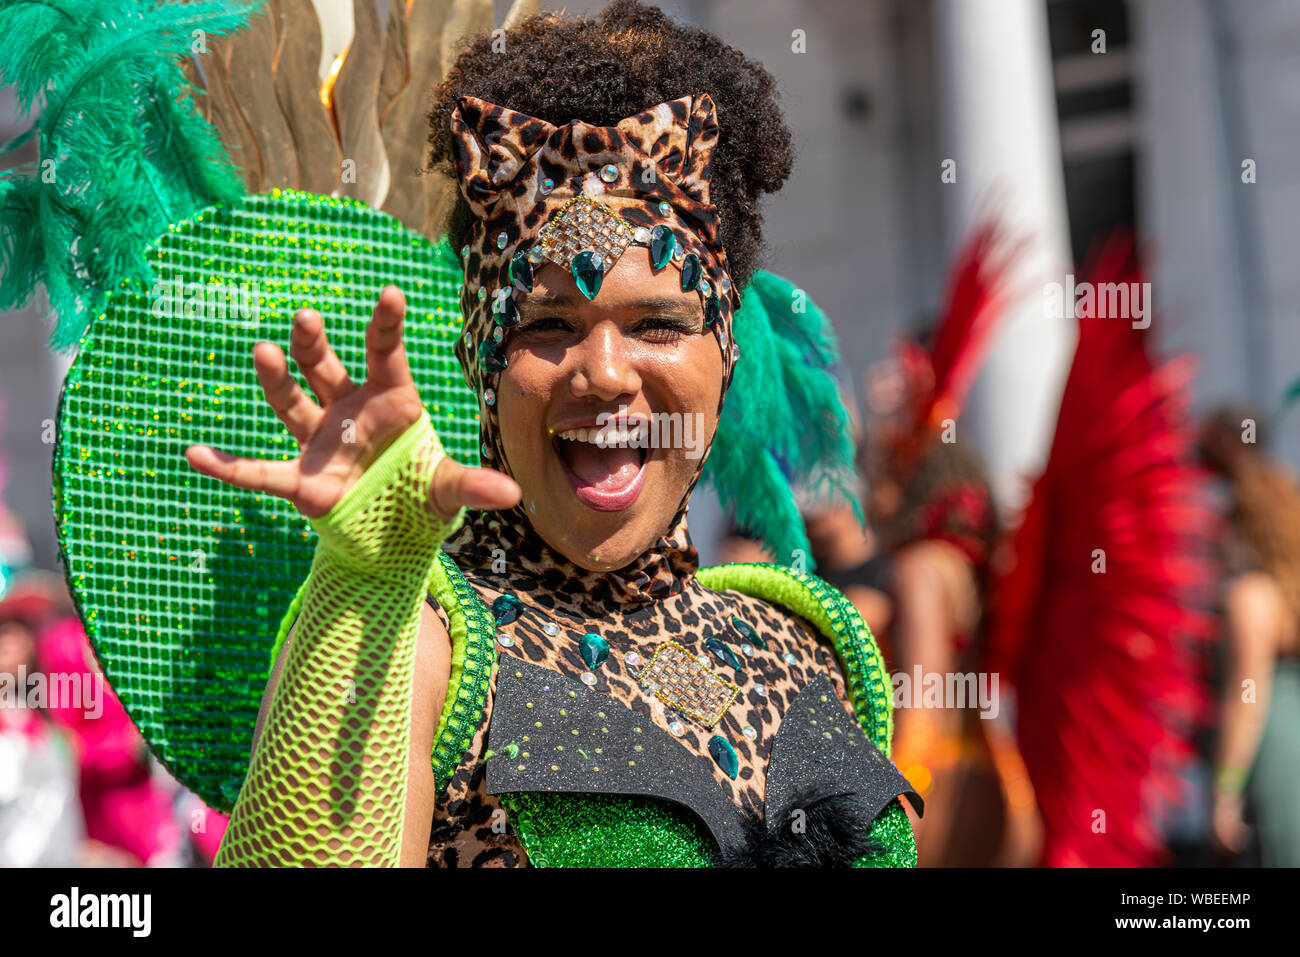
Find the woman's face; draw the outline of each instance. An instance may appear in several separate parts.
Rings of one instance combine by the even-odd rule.
[[[705,330],[702,305],[697,292],[682,293],[677,269],[652,270],[647,251],[632,246],[606,275],[595,301],[586,300],[566,270],[550,263],[536,270],[534,290],[520,302],[520,321],[508,337],[507,364],[498,384],[498,419],[509,471],[522,488],[522,505],[539,535],[553,548],[584,569],[601,570],[626,566],[666,532],[715,432],[723,366],[719,345],[712,331]]]

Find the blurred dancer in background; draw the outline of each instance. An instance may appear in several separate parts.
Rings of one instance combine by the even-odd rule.
[[[967,432],[958,433],[957,417],[1007,301],[1003,279],[1011,251],[991,224],[977,228],[954,262],[944,312],[932,335],[903,344],[900,357],[873,366],[868,385],[872,415],[870,438],[860,464],[870,486],[869,517],[881,543],[873,584],[892,604],[884,646],[895,674],[896,734],[895,761],[927,798],[925,822],[915,822],[920,866],[1028,865],[1036,859],[1038,838],[1032,790],[998,701],[948,700],[949,689],[998,691],[982,668],[984,619],[991,580],[990,563],[1000,532],[995,503],[983,466]]]
[[[75,866],[88,859],[84,828],[78,800],[77,763],[73,743],[49,718],[35,655],[37,635],[42,624],[59,611],[60,597],[67,598],[56,576],[32,569],[32,550],[23,522],[4,505],[3,495],[7,474],[7,462],[0,454],[0,867]],[[0,393],[0,427],[5,422],[5,397]]]
[[[1239,854],[1251,838],[1244,816],[1247,795],[1254,806],[1262,863],[1266,866],[1300,867],[1300,493],[1293,477],[1268,455],[1263,417],[1245,406],[1228,406],[1217,409],[1202,429],[1201,448],[1204,462],[1230,484],[1230,501],[1223,547],[1227,578],[1224,588],[1224,668],[1213,791],[1212,836],[1219,848]]]
[[[926,694],[927,687],[947,688],[972,675],[978,687],[991,560],[1000,531],[987,476],[967,432],[957,435],[956,419],[1007,301],[1003,276],[1014,250],[990,220],[974,230],[953,264],[943,312],[931,334],[903,343],[898,357],[875,364],[868,373],[869,442],[858,433],[858,467],[865,481],[870,527],[864,530],[850,508],[803,500],[801,506],[817,574],[843,591],[858,609],[876,637],[894,680],[895,763],[926,799],[925,822],[913,816],[920,866],[1029,865],[1038,857],[1039,831],[1031,786],[1006,717],[979,706],[978,700],[952,701]],[[724,561],[773,561],[739,528],[723,544]]]
[[[50,720],[44,708],[30,706],[32,685],[39,678],[35,661],[35,631],[38,622],[52,609],[56,594],[44,576],[28,574],[5,575],[9,568],[0,569],[0,812],[0,867],[68,867],[83,863],[85,833],[78,801],[76,756],[69,738]]]
[[[983,622],[990,579],[989,562],[997,539],[998,525],[992,496],[982,464],[968,442],[944,442],[936,433],[911,456],[889,454],[901,438],[897,432],[885,434],[869,455],[871,520],[879,532],[887,576],[878,585],[894,605],[887,632],[896,693],[896,763],[927,797],[927,817],[917,825],[919,865],[1026,865],[1035,859],[1032,793],[999,708],[979,709],[975,700],[931,702],[925,689],[955,687],[956,676],[973,675],[980,681]]]

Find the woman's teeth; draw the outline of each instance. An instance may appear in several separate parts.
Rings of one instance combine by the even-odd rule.
[[[588,443],[601,447],[624,447],[640,441],[643,434],[643,426],[638,424],[629,428],[613,429],[606,427],[601,428],[568,430],[558,433],[559,439]]]

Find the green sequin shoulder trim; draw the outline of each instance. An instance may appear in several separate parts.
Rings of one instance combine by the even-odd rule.
[[[716,590],[734,590],[777,604],[807,619],[832,642],[846,675],[846,683],[852,705],[867,737],[888,757],[893,735],[892,686],[883,658],[866,622],[843,594],[820,578],[785,566],[753,563],[733,563],[701,568],[696,576],[705,587]],[[879,856],[861,858],[854,867],[916,867],[917,857],[915,839],[908,816],[899,799],[895,799],[872,823],[871,835],[886,849]]]
[[[430,590],[448,616],[452,654],[449,684],[434,740],[432,764],[438,794],[444,790],[470,747],[474,736],[483,720],[487,694],[496,660],[494,641],[495,623],[489,608],[478,596],[454,562],[445,552],[439,551],[439,560],[432,573]]]
[[[733,590],[777,604],[811,622],[832,642],[845,672],[851,702],[867,736],[885,755],[889,755],[893,729],[891,682],[875,640],[858,611],[839,591],[815,576],[787,567],[769,564],[732,563],[699,569],[697,579],[712,590]]]

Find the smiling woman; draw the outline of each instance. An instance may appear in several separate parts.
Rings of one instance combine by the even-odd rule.
[[[647,429],[662,416],[701,416],[706,445],[716,429],[723,369],[717,342],[707,331],[698,295],[682,291],[676,270],[653,271],[648,254],[624,254],[607,274],[597,299],[589,301],[575,291],[573,278],[553,263],[537,270],[535,290],[520,304],[521,324],[511,332],[507,366],[499,382],[498,408],[505,454],[529,507],[543,501],[548,507],[530,511],[531,525],[543,540],[584,569],[622,568],[638,556],[664,532],[666,518],[682,507],[701,463],[686,457],[684,448],[655,448],[597,444],[600,414],[615,415],[613,429],[630,420],[644,420]],[[587,441],[564,437],[579,429],[587,430]]]
[[[434,162],[457,177],[461,192],[449,229],[464,271],[458,356],[480,403],[480,469],[446,459],[415,389],[402,344],[403,298],[392,286],[382,294],[367,336],[367,381],[353,384],[329,344],[320,315],[305,309],[295,321],[292,352],[320,405],[296,384],[278,347],[261,346],[254,358],[268,400],[303,448],[296,462],[254,463],[195,447],[190,464],[221,480],[289,497],[322,536],[312,571],[281,631],[290,631],[267,689],[251,766],[221,850],[220,864],[348,863],[501,866],[912,865],[916,854],[899,796],[920,800],[889,761],[889,686],[871,633],[840,594],[802,571],[762,565],[701,569],[687,527],[688,503],[715,442],[737,360],[740,305],[760,244],[757,200],[789,173],[789,139],[766,72],[714,37],[624,0],[596,20],[537,17],[507,32],[504,56],[484,37],[463,52],[430,111]],[[799,406],[775,378],[762,396],[776,416]],[[804,408],[811,420],[840,422],[842,409]]]

